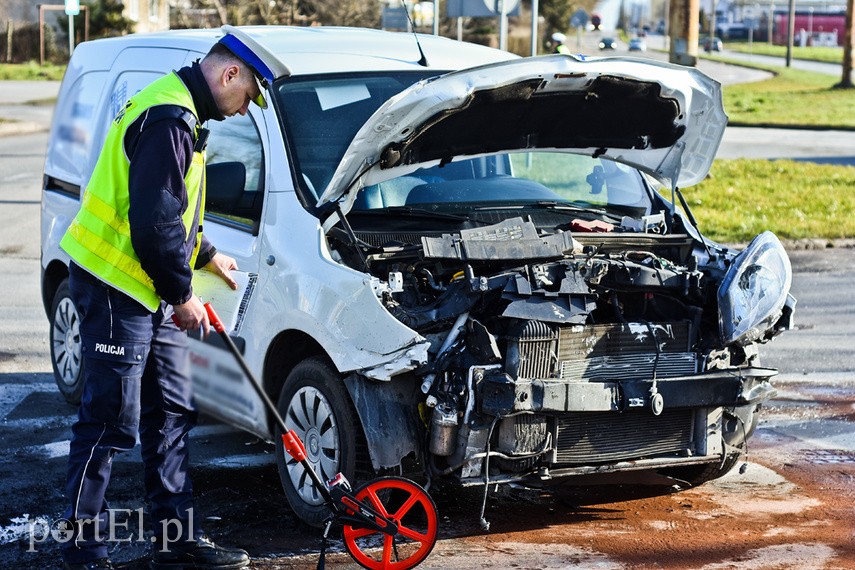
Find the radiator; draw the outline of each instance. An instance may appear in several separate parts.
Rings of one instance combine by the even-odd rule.
[[[542,322],[529,321],[518,338],[513,340],[519,345],[519,377],[543,379],[553,378],[578,381],[636,380],[652,378],[655,370],[657,379],[695,374],[698,367],[696,354],[690,351],[690,325],[686,322],[652,324],[650,328],[640,323],[555,327]],[[657,359],[657,344],[660,352]]]
[[[667,410],[657,417],[645,411],[624,413],[602,412],[580,413],[558,418],[556,445],[557,449],[557,464],[595,464],[665,455],[683,455],[692,448],[693,422],[693,410]]]

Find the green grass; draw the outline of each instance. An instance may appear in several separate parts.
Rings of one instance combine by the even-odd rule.
[[[776,74],[773,78],[758,82],[728,85],[723,88],[724,105],[731,123],[754,125],[809,126],[830,128],[855,127],[855,113],[853,109],[855,90],[837,89],[833,87],[840,81],[840,77],[789,68],[745,63],[721,57],[710,57],[714,60],[768,70]]]
[[[842,47],[829,47],[821,46],[799,47],[793,46],[792,58],[801,59],[832,63],[842,63],[843,51]],[[786,56],[786,46],[773,45],[763,42],[754,42],[750,45],[746,42],[731,42],[725,43],[725,49],[743,53],[751,53],[761,55],[784,57]]]
[[[34,62],[30,62],[23,64],[0,64],[0,80],[61,80],[66,66],[62,65],[47,64],[43,67]]]
[[[824,239],[855,238],[855,167],[817,164],[784,160],[774,161],[741,159],[737,160],[717,160],[711,170],[711,176],[700,184],[682,191],[703,233],[717,241],[729,243],[745,242],[764,230],[771,230],[782,239],[820,238]]]

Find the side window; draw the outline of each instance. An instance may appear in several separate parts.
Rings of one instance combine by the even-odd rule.
[[[244,116],[236,115],[223,121],[211,121],[207,123],[210,133],[207,150],[208,178],[207,182],[208,196],[206,207],[206,215],[213,215],[234,225],[256,228],[261,216],[264,188],[264,162],[263,149],[258,128],[250,114]],[[245,176],[242,186],[236,188],[244,172]]]
[[[154,81],[160,78],[163,74],[158,72],[138,71],[130,71],[119,74],[110,91],[107,95],[108,99],[104,108],[107,116],[103,118],[97,144],[102,146],[112,122],[130,98]],[[94,168],[94,161],[92,167]]]
[[[54,166],[59,172],[63,172],[69,178],[68,182],[81,185],[87,176],[86,171],[93,153],[98,148],[93,148],[94,140],[93,124],[97,124],[98,104],[103,90],[107,71],[87,73],[79,77],[56,110],[56,115],[59,119],[55,137]]]

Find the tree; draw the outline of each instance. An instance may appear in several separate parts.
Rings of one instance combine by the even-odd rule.
[[[853,67],[853,51],[855,51],[855,0],[847,0],[846,5],[846,13],[844,39],[842,70],[841,82],[834,87],[843,88],[853,88],[851,76]]]
[[[539,0],[539,14],[545,21],[544,38],[549,39],[553,32],[557,32],[568,33],[570,26],[570,19],[577,10],[582,9],[591,14],[595,8],[597,0]]]
[[[324,25],[336,25],[364,27],[378,27],[380,22],[380,4],[378,0],[191,0],[192,5],[197,8],[206,8],[216,13],[217,25],[227,24],[238,25],[306,25],[312,23]],[[177,26],[194,27],[207,24],[201,22],[196,22],[189,18],[178,17]]]
[[[92,0],[84,3],[90,10],[89,31],[89,39],[120,36],[132,32],[134,24],[131,20],[123,16],[124,6],[120,0]],[[67,16],[62,15],[57,18],[57,25],[59,29],[68,29],[68,23]],[[75,20],[76,28],[82,30],[82,15]]]
[[[574,3],[568,0],[540,0],[539,5],[539,11],[545,22],[545,37],[550,38],[553,32],[559,32],[566,33],[569,28],[569,21],[575,7]]]
[[[303,0],[301,4],[307,16],[314,22],[325,25],[364,27],[375,28],[379,26],[380,20],[380,6],[378,0]]]

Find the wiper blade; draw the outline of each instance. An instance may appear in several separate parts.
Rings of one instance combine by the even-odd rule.
[[[421,208],[416,208],[409,206],[390,206],[382,208],[365,210],[351,210],[348,215],[383,215],[392,214],[416,217],[460,221],[474,221],[469,217],[464,215],[432,211]]]
[[[586,212],[595,214],[612,216],[614,214],[611,214],[604,209],[594,207],[586,202],[584,205],[574,202],[539,201],[533,204],[533,207],[559,211],[563,210],[567,211]]]
[[[617,220],[623,219],[621,216],[611,213],[604,209],[591,207],[590,205],[583,206],[572,202],[540,201],[522,204],[502,205],[488,205],[475,208],[477,210],[494,210],[513,209],[517,210],[528,209],[544,209],[554,211],[572,213],[585,213],[607,217]]]

